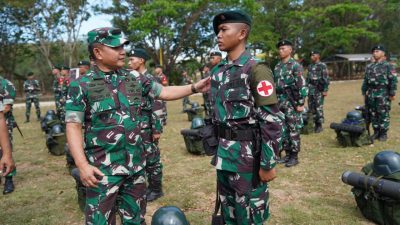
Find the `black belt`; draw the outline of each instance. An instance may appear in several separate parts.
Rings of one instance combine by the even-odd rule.
[[[251,128],[242,130],[235,129],[224,126],[218,125],[220,126],[216,126],[216,132],[218,136],[218,137],[223,138],[228,140],[239,141],[253,141],[255,138],[255,134],[256,130],[255,128]]]

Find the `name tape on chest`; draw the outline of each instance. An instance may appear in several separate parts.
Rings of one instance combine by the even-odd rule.
[[[257,86],[257,92],[260,96],[267,97],[271,95],[272,95],[273,91],[274,91],[274,87],[271,82],[270,82],[267,80],[263,80],[259,82]]]

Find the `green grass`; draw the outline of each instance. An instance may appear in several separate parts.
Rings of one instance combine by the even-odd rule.
[[[348,81],[340,83],[333,83],[325,104],[325,112],[326,120],[323,133],[319,134],[303,135],[299,166],[288,169],[281,165],[277,167],[278,177],[270,185],[272,214],[269,224],[372,224],[362,217],[357,208],[349,186],[342,183],[340,177],[345,170],[359,171],[364,164],[370,161],[377,152],[386,149],[393,149],[398,151],[400,132],[399,120],[400,112],[397,100],[392,105],[389,139],[386,143],[378,142],[373,146],[366,146],[358,148],[342,148],[337,144],[335,132],[328,127],[331,122],[340,122],[348,111],[363,103],[360,91],[361,81]],[[74,182],[66,169],[64,156],[53,156],[47,153],[44,136],[37,121],[23,125],[24,115],[24,108],[16,108],[14,113],[25,136],[23,140],[15,129],[14,131],[15,143],[14,157],[18,167],[15,192],[6,196],[0,195],[0,225],[6,225],[56,225],[83,224],[83,217],[78,208]],[[209,225],[214,205],[215,193],[215,170],[210,164],[210,158],[206,156],[197,156],[188,154],[179,131],[190,126],[186,115],[181,113],[181,101],[168,102],[168,123],[160,143],[162,159],[164,166],[164,188],[165,196],[153,203],[148,204],[147,220],[150,225],[151,216],[157,208],[166,205],[174,205],[182,208],[192,225]],[[201,102],[201,96],[194,96],[190,99]],[[50,107],[43,107],[41,111],[45,112]]]

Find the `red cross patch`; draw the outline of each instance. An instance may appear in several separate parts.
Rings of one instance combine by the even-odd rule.
[[[259,82],[257,86],[257,91],[260,96],[266,97],[270,96],[273,92],[274,88],[272,84],[272,83],[267,80],[263,80]]]

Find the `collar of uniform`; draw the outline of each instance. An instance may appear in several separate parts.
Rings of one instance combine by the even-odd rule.
[[[242,67],[242,65],[243,67],[246,63],[251,57],[250,51],[246,50],[239,56],[239,58],[235,60],[230,63],[229,63],[228,56],[223,60],[221,62],[218,66],[222,66],[227,64],[230,64]]]

